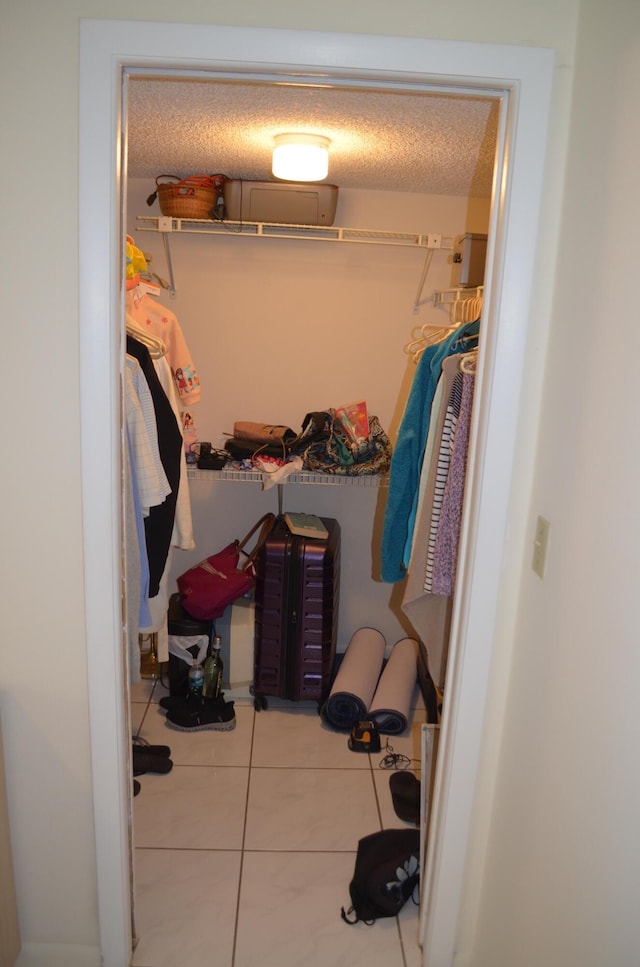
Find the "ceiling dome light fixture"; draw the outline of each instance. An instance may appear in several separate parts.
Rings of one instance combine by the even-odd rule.
[[[300,133],[276,134],[272,160],[272,172],[275,177],[284,180],[307,182],[321,181],[328,176],[328,152],[330,141],[326,136]]]

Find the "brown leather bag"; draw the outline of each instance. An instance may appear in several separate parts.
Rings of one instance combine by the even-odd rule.
[[[270,425],[254,422],[242,421],[234,423],[234,430],[233,437],[238,440],[242,440],[251,441],[260,444],[285,444],[295,439],[296,435],[292,429],[286,426],[278,425]]]

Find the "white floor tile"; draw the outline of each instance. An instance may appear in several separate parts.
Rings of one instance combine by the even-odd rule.
[[[152,704],[144,718],[140,734],[147,742],[170,745],[173,764],[195,765],[248,766],[250,761],[254,713],[253,708],[242,706],[235,707],[236,727],[230,731],[209,731],[183,732],[170,728],[166,723],[166,715],[156,704]]]
[[[362,770],[300,769],[271,769],[252,769],[248,804],[245,849],[270,850],[327,850],[350,851],[356,849],[359,838],[381,828],[371,774]]]
[[[242,843],[248,774],[248,768],[185,766],[175,766],[167,775],[146,774],[139,777],[141,791],[134,801],[134,842],[137,847],[185,849],[241,849]]]
[[[422,950],[418,943],[419,927],[419,906],[409,899],[399,913],[398,918],[405,957],[406,967],[422,967]]]
[[[240,871],[240,853],[220,851],[186,851],[137,849],[135,853],[136,902],[135,917],[138,942],[132,960],[133,967],[214,967],[231,967]]]
[[[170,729],[156,703],[168,690],[150,681],[136,687],[131,708],[132,725],[148,743],[169,745],[174,766],[168,775],[140,775],[141,793],[133,800],[136,879],[136,920],[139,942],[134,953],[133,967],[321,967],[421,967],[421,951],[417,943],[419,910],[409,901],[398,917],[381,920],[372,926],[344,924],[339,909],[350,904],[348,885],[352,879],[358,839],[381,828],[407,827],[394,812],[388,783],[392,770],[379,768],[389,742],[393,751],[410,757],[409,770],[420,776],[420,734],[424,713],[418,700],[406,735],[382,738],[382,751],[370,756],[349,751],[346,734],[329,729],[318,714],[317,703],[294,703],[270,699],[266,709],[256,713],[251,700],[235,702],[236,728],[230,732],[184,733]],[[234,947],[236,911],[239,925]]]
[[[364,924],[348,925],[341,920],[340,908],[349,905],[348,886],[354,871],[355,853],[245,853],[240,899],[235,967],[355,967],[405,967],[395,918],[382,919],[370,927]]]
[[[303,768],[370,768],[368,756],[353,752],[347,747],[348,735],[328,728],[315,709],[303,708],[281,709],[275,708],[256,714],[252,766],[264,767]]]

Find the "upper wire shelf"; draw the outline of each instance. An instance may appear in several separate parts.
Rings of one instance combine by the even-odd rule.
[[[177,218],[168,216],[136,216],[140,231],[150,231],[166,233],[184,233],[214,235],[229,237],[264,237],[386,245],[426,249],[430,247],[430,235],[421,233],[394,232],[331,226],[313,226],[276,223],[240,221]],[[439,248],[452,249],[454,241],[453,236],[441,236]]]
[[[169,291],[173,296],[176,292],[169,239],[174,234],[195,234],[230,238],[237,237],[272,238],[380,245],[418,249],[425,252],[425,261],[413,310],[418,311],[420,297],[430,262],[435,249],[450,250],[454,248],[455,237],[437,234],[397,232],[341,227],[296,225],[278,223],[179,218],[170,216],[136,216],[140,231],[161,233],[169,275]]]
[[[447,289],[434,291],[433,296],[433,302],[435,306],[442,305],[449,305],[456,302],[465,301],[475,298],[482,298],[484,291],[484,285],[478,285],[476,286],[460,286]]]
[[[484,284],[474,286],[461,286],[434,292],[433,299],[435,306],[448,307],[450,321],[452,326],[473,321],[480,318],[482,313],[484,296]]]

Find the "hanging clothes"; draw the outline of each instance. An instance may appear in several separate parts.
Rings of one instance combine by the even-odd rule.
[[[455,583],[462,508],[475,377],[461,368],[468,355],[452,356],[444,361],[437,389],[441,404],[431,426],[421,474],[421,498],[414,533],[402,608],[427,650],[430,673],[440,688],[444,688],[453,594]]]
[[[180,474],[174,514],[174,523],[164,568],[159,581],[157,593],[149,598],[150,621],[140,627],[140,633],[148,634],[152,633],[156,634],[158,661],[165,662],[169,660],[168,643],[168,610],[170,593],[169,580],[173,547],[183,550],[189,550],[195,547],[192,522],[191,507],[184,446],[180,446]],[[174,383],[168,361],[163,357],[153,361],[160,383],[168,398],[178,426],[182,427]]]
[[[201,390],[199,377],[177,317],[172,311],[160,303],[141,286],[136,286],[126,291],[126,313],[138,328],[161,340],[166,347],[168,360],[175,386],[180,408],[191,406],[200,400]]]
[[[464,353],[477,344],[479,320],[461,326],[442,342],[427,346],[420,356],[400,427],[391,463],[390,482],[384,521],[381,552],[381,576],[383,581],[394,583],[406,577],[419,499],[419,483],[431,417],[431,411],[444,360],[450,356]]]
[[[130,681],[140,681],[139,628],[152,620],[148,604],[149,592],[149,568],[144,521],[151,507],[162,503],[171,490],[160,458],[154,409],[147,381],[137,360],[130,356],[125,357],[125,420],[126,442],[124,450],[124,479],[126,618]]]
[[[125,360],[125,422],[132,453],[132,462],[135,472],[137,496],[143,517],[148,516],[151,507],[162,503],[170,493],[171,489],[160,456],[155,412],[149,387],[139,362],[132,356],[128,355]]]
[[[168,661],[168,630],[167,615],[170,592],[168,587],[172,547],[189,550],[195,547],[185,453],[182,406],[191,406],[200,400],[200,381],[179,323],[174,313],[156,300],[160,288],[147,284],[139,273],[146,268],[146,260],[131,237],[127,236],[126,318],[127,338],[127,412],[129,447],[129,462],[125,469],[127,528],[125,551],[127,555],[127,628],[130,639],[132,680],[139,680],[140,635],[155,635],[156,655],[160,662]],[[138,535],[139,552],[136,556],[134,532]],[[143,419],[149,436],[145,441],[142,426]],[[139,620],[135,628],[134,612]],[[135,629],[135,649],[132,643]]]
[[[451,459],[445,485],[440,518],[438,523],[433,558],[433,570],[432,587],[433,593],[443,595],[452,595],[454,591],[465,482],[475,378],[473,373],[461,372],[462,388],[459,413],[453,438]]]
[[[171,545],[184,550],[189,550],[195,547],[192,524],[191,508],[184,446],[180,452],[180,468],[179,481]],[[182,423],[180,410],[174,383],[168,362],[165,358],[154,359],[154,367],[161,385],[165,392],[182,435]]]
[[[447,401],[443,411],[444,418],[438,427],[439,447],[428,468],[428,479],[427,486],[430,497],[430,516],[419,531],[422,544],[427,533],[427,553],[424,571],[424,590],[428,592],[433,591],[432,581],[434,556],[445,491],[449,474],[452,453],[461,404],[463,375],[459,369],[459,361],[457,357],[453,357],[443,365],[443,383],[446,382],[445,393]]]
[[[154,408],[160,457],[171,490],[162,503],[151,508],[144,521],[150,576],[149,597],[157,595],[161,579],[166,563],[173,532],[180,475],[180,459],[182,451],[182,434],[169,400],[160,382],[148,349],[127,333],[126,342],[126,353],[137,360],[148,384]]]
[[[139,682],[140,675],[139,628],[151,619],[148,603],[149,573],[143,518],[137,495],[138,493],[133,455],[129,437],[124,448],[124,503],[125,537],[124,551],[126,564],[125,572],[126,607],[125,612],[128,652],[129,678],[131,682]]]

